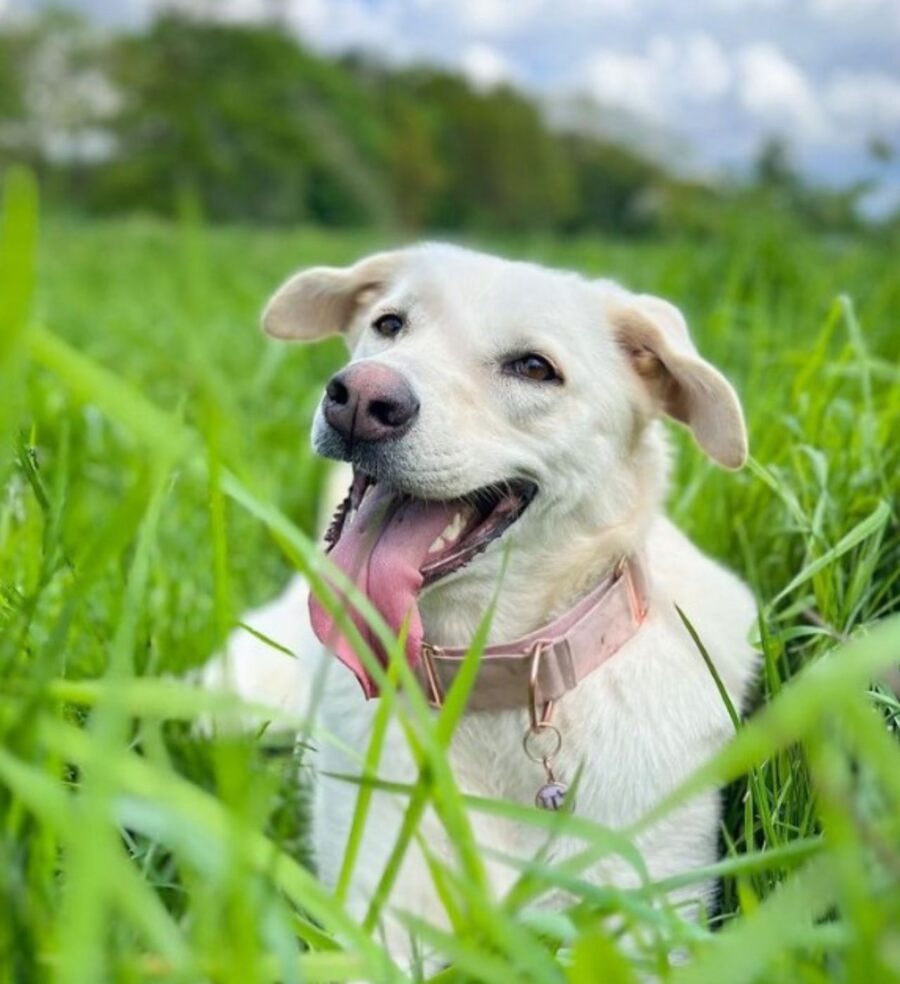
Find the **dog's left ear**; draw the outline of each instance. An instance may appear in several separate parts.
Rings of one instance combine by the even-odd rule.
[[[662,299],[647,295],[622,295],[610,307],[609,316],[619,342],[627,354],[636,373],[657,406],[670,416],[688,426],[700,446],[717,462],[727,468],[736,469],[744,464],[747,454],[747,436],[741,405],[733,388],[721,373],[699,355],[690,337],[685,319],[677,308]]]
[[[384,288],[396,272],[402,254],[398,250],[371,255],[348,267],[316,267],[300,271],[284,282],[275,292],[268,302],[262,314],[262,327],[267,334],[283,339],[310,341],[347,331],[358,306],[367,293]]]

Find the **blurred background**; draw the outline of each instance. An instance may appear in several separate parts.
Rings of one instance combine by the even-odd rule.
[[[0,165],[25,162],[40,176],[44,198],[53,208],[83,213],[173,213],[188,195],[209,221],[448,231],[603,233],[633,236],[714,231],[748,208],[781,210],[816,232],[890,234],[900,223],[900,7],[896,0],[721,0],[674,4],[650,0],[177,0],[69,0],[51,5],[34,0],[0,0]]]
[[[291,746],[270,750],[265,732],[206,740],[191,721],[207,705],[170,680],[206,660],[250,607],[272,598],[311,557],[325,467],[306,438],[325,381],[347,356],[339,339],[312,346],[276,344],[256,330],[262,304],[281,279],[301,266],[350,263],[374,249],[426,235],[477,243],[501,253],[608,277],[670,299],[685,312],[700,350],[734,382],[747,411],[752,461],[738,474],[714,468],[676,427],[668,511],[691,538],[746,579],[759,601],[760,703],[781,700],[782,714],[724,797],[722,893],[708,924],[688,923],[655,896],[578,895],[570,925],[524,918],[520,903],[457,892],[458,871],[441,874],[456,944],[472,945],[466,980],[561,982],[532,959],[533,947],[573,946],[573,980],[594,980],[599,961],[621,982],[663,978],[668,953],[678,954],[677,980],[785,982],[900,980],[899,788],[897,695],[879,684],[862,705],[860,665],[876,668],[870,647],[822,663],[850,638],[876,639],[877,624],[900,609],[900,276],[900,0],[211,0],[175,3],[143,0],[0,1],[0,984],[212,981],[218,984],[367,979],[365,945],[348,947],[307,927],[309,912],[331,933],[348,925],[340,898],[311,908],[306,792]],[[621,919],[640,942],[633,975],[598,929]],[[879,667],[897,660],[896,634],[879,636]]]

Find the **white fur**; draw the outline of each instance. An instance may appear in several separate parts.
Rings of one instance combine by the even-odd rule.
[[[498,580],[504,543],[511,552],[490,635],[493,642],[526,634],[573,603],[624,553],[641,552],[651,579],[650,618],[614,658],[559,702],[554,719],[565,739],[554,768],[564,781],[583,767],[576,812],[617,829],[636,821],[727,739],[733,728],[713,681],[674,609],[677,603],[696,627],[737,707],[743,704],[758,661],[746,637],[754,615],[753,597],[740,581],[704,555],[660,514],[668,464],[657,412],[668,411],[689,425],[710,454],[731,467],[740,464],[747,450],[739,404],[724,378],[696,354],[680,314],[665,302],[628,293],[618,286],[444,246],[429,245],[376,256],[344,271],[325,268],[296,276],[274,296],[263,323],[279,336],[309,339],[343,330],[353,346],[353,360],[378,359],[406,374],[423,404],[418,422],[393,448],[385,479],[419,496],[449,498],[512,476],[530,477],[541,487],[538,497],[502,539],[461,571],[427,589],[419,600],[427,639],[439,645],[468,644]],[[323,658],[328,679],[314,712],[318,724],[341,740],[319,746],[314,825],[317,862],[325,883],[338,877],[357,788],[321,773],[359,772],[377,702],[366,703],[353,676],[320,650],[307,625],[304,585],[295,579],[281,598],[247,616],[248,623],[298,654],[293,662],[244,631],[235,633],[228,647],[229,668],[210,663],[208,682],[224,679],[251,700],[301,710]],[[521,752],[526,711],[467,713],[453,740],[449,756],[458,784],[467,793],[531,803],[544,773]],[[707,792],[643,834],[638,845],[653,878],[679,873],[716,860],[719,796]],[[355,913],[364,914],[396,835],[406,799],[376,794],[349,899]],[[414,846],[408,853],[390,904],[439,924],[443,915],[423,859]],[[471,819],[479,844],[528,859],[545,840],[536,829],[476,814]],[[500,361],[515,351],[539,351],[563,370],[564,386],[543,385],[502,375]],[[379,772],[384,777],[410,782],[416,775],[402,731],[391,725]],[[395,340],[383,339],[368,326],[385,311],[404,313],[409,327]],[[438,822],[428,815],[421,832],[432,850],[450,862],[454,852]],[[624,863],[604,862],[587,876],[624,884],[634,879]],[[383,930],[398,956],[408,952],[406,933],[389,915]],[[491,860],[489,868],[498,894],[513,881],[515,871]],[[582,849],[584,843],[562,838],[552,848],[556,858]],[[327,447],[327,424],[317,415],[313,441]]]

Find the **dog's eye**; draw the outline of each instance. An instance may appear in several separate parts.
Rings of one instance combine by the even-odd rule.
[[[544,357],[534,353],[527,353],[507,361],[504,365],[504,372],[523,378],[537,382],[561,382],[562,378],[551,362]]]
[[[397,335],[402,329],[404,325],[404,319],[398,314],[389,313],[380,316],[375,319],[372,326],[377,333],[387,338],[391,338]]]

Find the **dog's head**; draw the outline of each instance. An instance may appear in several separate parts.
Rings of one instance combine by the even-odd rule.
[[[495,572],[499,538],[523,556],[567,551],[594,531],[624,523],[637,502],[659,500],[664,457],[652,420],[662,412],[689,426],[700,446],[720,464],[735,469],[745,460],[746,438],[740,406],[730,383],[697,353],[679,310],[661,299],[629,293],[614,284],[443,245],[429,244],[371,256],[348,268],[316,268],[297,273],[276,292],[263,314],[264,329],[275,337],[309,341],[340,332],[353,352],[349,364],[328,382],[312,428],[315,447],[323,455],[352,462],[357,475],[348,509],[359,509],[366,497],[402,501],[404,563],[418,565],[425,584],[458,579],[462,572]]]

